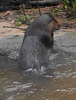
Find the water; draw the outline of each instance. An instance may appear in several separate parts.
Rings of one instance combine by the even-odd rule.
[[[48,67],[48,69],[45,74],[41,75],[35,74],[37,73],[28,72],[26,73],[22,71],[21,70],[18,66],[18,64],[16,60],[12,60],[2,57],[0,57],[0,100],[76,100],[76,54],[75,50],[76,50],[75,44],[73,40],[71,40],[71,45],[70,42],[70,38],[69,40],[65,38],[65,41],[64,42],[63,39],[60,39],[64,37],[57,37],[55,38],[56,45],[53,52],[50,54],[50,58],[49,59],[50,63]],[[65,43],[66,40],[66,42],[68,41],[68,43]],[[64,46],[61,44],[64,43]],[[72,35],[67,36],[69,37]],[[74,37],[75,39],[75,34]],[[68,46],[68,50],[67,48]],[[69,47],[68,45],[69,44]]]

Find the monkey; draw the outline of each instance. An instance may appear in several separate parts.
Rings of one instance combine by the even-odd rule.
[[[53,40],[54,35],[54,31],[58,30],[59,29],[59,25],[55,18],[49,14],[47,13],[45,14],[43,14],[34,20],[27,28],[25,32],[25,33],[22,45],[20,50],[19,57],[19,63],[20,67],[24,70],[26,70],[30,68],[35,69],[37,69],[38,72],[41,72],[41,67],[44,66],[46,67],[48,63],[48,54],[49,56],[48,51],[53,47],[54,39]]]

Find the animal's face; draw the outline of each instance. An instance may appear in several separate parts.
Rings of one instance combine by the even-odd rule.
[[[59,30],[60,27],[57,21],[53,18],[50,23],[49,26],[50,32],[50,36],[53,40],[53,37],[54,33],[53,32],[57,30]]]
[[[50,23],[50,27],[52,31],[60,30],[59,29],[60,27],[57,21],[56,20],[52,20]]]
[[[50,22],[49,25],[49,29],[50,33],[49,36],[52,43],[53,43],[54,39],[53,41],[54,31],[59,30],[60,27],[57,21],[53,18]]]

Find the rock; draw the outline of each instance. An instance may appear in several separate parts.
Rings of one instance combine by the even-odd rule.
[[[4,37],[5,38],[0,39],[0,55],[2,56],[6,56],[11,59],[17,59],[19,55],[19,51],[23,40],[23,35],[8,35]]]
[[[60,36],[59,34],[59,36],[55,36],[55,38],[54,39],[57,46],[58,49],[59,47],[59,49],[64,51],[67,52],[73,52],[71,53],[76,52],[76,31],[60,31],[62,32],[59,31]]]
[[[19,35],[15,34],[17,35],[8,35],[0,39],[0,56],[5,56],[11,59],[17,59],[19,55],[19,50],[20,50],[24,35],[23,37],[23,35]],[[55,33],[54,39],[55,41],[54,45],[54,49],[56,52],[59,48],[59,50],[64,50],[62,51],[74,53],[76,52],[76,31],[64,31],[60,30],[56,32]],[[56,54],[55,56],[57,56]]]

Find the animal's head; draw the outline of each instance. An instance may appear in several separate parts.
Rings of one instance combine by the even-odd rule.
[[[49,14],[50,20],[48,27],[49,25],[49,32],[50,34],[49,35],[51,40],[53,41],[53,39],[54,31],[59,30],[60,27],[57,21],[54,17]]]
[[[51,18],[52,18],[50,22],[49,27],[51,30],[49,31],[53,31],[53,32],[57,30],[59,30],[60,27],[58,23],[55,18],[51,16]]]
[[[59,25],[55,18],[49,14],[47,13],[43,14],[38,19],[36,19],[36,23],[35,23],[37,28],[41,28],[43,30],[47,31],[47,32],[50,32],[51,35],[55,31],[59,29]],[[37,23],[37,24],[36,23]]]
[[[59,25],[55,18],[49,14],[44,14],[40,16],[37,20],[37,23],[39,24],[35,24],[39,26],[36,28],[40,28],[42,31],[43,32],[47,34],[44,34],[42,40],[44,43],[45,44],[47,45],[47,43],[49,48],[51,46],[52,48],[54,40],[53,39],[54,31],[58,30],[59,29]],[[47,35],[48,38],[46,38]]]

